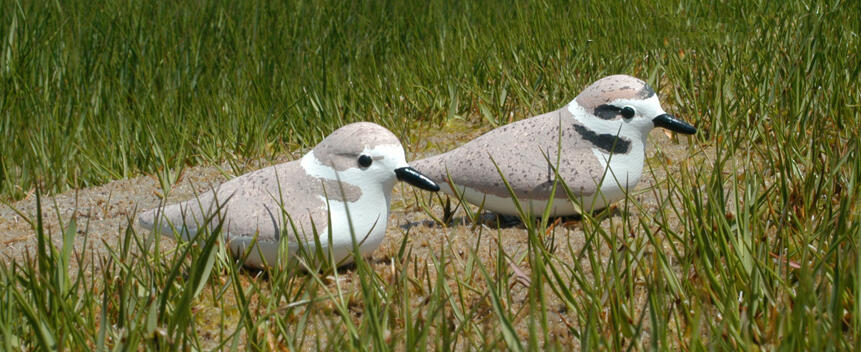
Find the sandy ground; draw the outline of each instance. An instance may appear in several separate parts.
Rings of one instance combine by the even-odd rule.
[[[398,184],[395,188],[386,239],[373,255],[374,268],[384,277],[389,275],[391,258],[395,258],[405,236],[416,264],[430,263],[447,247],[462,258],[454,258],[445,269],[453,275],[458,275],[470,250],[477,248],[483,263],[491,270],[495,268],[498,240],[510,258],[522,258],[527,251],[527,236],[523,225],[516,221],[499,223],[493,214],[485,213],[480,224],[470,224],[463,211],[456,212],[447,227],[434,222],[417,203],[416,194],[431,202],[429,211],[441,219],[443,214],[442,204],[426,192],[415,193],[409,186]],[[107,254],[108,246],[115,248],[125,229],[138,213],[159,205],[161,188],[155,176],[143,176],[131,179],[119,180],[100,186],[43,197],[43,208],[46,228],[54,235],[54,243],[60,245],[60,225],[57,214],[66,224],[73,216],[79,225],[75,251],[81,251],[85,246],[96,254]],[[647,163],[653,164],[654,172],[646,170],[639,184],[638,190],[647,189],[666,177],[657,163],[669,165],[670,172],[676,172],[679,163],[693,153],[687,147],[685,138],[673,142],[660,128],[652,131],[647,149]],[[29,223],[8,205],[0,205],[0,256],[8,260],[20,260],[26,252],[35,253],[36,237]],[[428,132],[425,136],[418,135],[407,154],[416,158],[432,155],[475,137],[490,128],[475,129],[467,123],[454,121],[443,133]],[[226,180],[231,173],[225,165],[221,167],[201,166],[186,169],[168,197],[168,202],[185,200]],[[562,219],[554,229],[557,245],[557,259],[573,261],[569,254],[578,252],[584,246],[583,223],[574,219]],[[548,301],[553,310],[551,333],[562,339],[572,340],[563,320],[573,318],[561,302]],[[509,260],[510,269],[514,272],[512,294],[525,304],[527,295],[526,284],[516,285],[517,280],[528,280],[529,265],[524,260],[517,262]],[[636,222],[639,212],[651,212],[661,205],[654,191],[634,192],[642,210],[628,208],[629,218]],[[600,225],[612,233],[623,234],[622,205],[615,205],[601,217]],[[10,205],[31,219],[35,219],[36,198],[32,195]],[[300,152],[280,157],[276,162],[288,161],[300,157]],[[264,166],[269,162],[257,162],[246,167],[245,172]],[[175,245],[172,239],[164,239],[161,246],[170,247]],[[525,333],[526,325],[523,318],[516,328]],[[350,268],[344,271],[349,282]]]
[[[161,200],[162,189],[157,176],[142,176],[134,178],[114,181],[101,186],[69,191],[58,195],[41,196],[44,225],[56,246],[61,246],[61,226],[67,226],[73,217],[77,224],[76,251],[80,252],[86,246],[87,251],[98,254],[108,254],[105,245],[115,244],[129,224],[134,221],[138,213],[157,206]],[[37,243],[35,233],[27,218],[35,224],[37,199],[34,193],[24,199],[9,205],[0,205],[0,255],[8,259],[19,259],[28,252],[35,253]],[[167,203],[188,199],[219,184],[228,178],[229,169],[226,164],[221,167],[195,167],[184,170],[167,198]]]

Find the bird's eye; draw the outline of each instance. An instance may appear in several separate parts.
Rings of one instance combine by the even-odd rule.
[[[620,111],[622,116],[627,119],[634,117],[635,113],[635,111],[632,107],[628,106],[624,106]]]
[[[372,163],[373,159],[368,155],[359,155],[358,162],[359,166],[365,168],[369,167]]]

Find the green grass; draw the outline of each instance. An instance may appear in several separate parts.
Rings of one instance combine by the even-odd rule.
[[[669,166],[661,149],[648,161],[647,172],[668,171],[664,185],[646,190],[658,201],[659,211],[643,211],[635,198],[619,204],[622,217],[586,216],[577,224],[588,241],[586,247],[562,254],[556,243],[569,240],[551,220],[526,221],[527,253],[511,253],[501,244],[458,252],[450,239],[429,256],[416,257],[407,236],[390,266],[360,262],[349,270],[297,275],[291,267],[257,275],[238,269],[220,246],[180,244],[175,251],[161,252],[151,236],[125,230],[106,259],[51,246],[39,215],[31,220],[41,248],[23,263],[0,263],[0,344],[6,350],[45,348],[174,349],[221,347],[355,349],[565,349],[571,343],[585,349],[858,350],[861,346],[861,187],[861,142],[861,56],[861,1],[674,3],[659,1],[556,3],[376,3],[160,2],[0,1],[0,197],[11,201],[33,193],[37,184],[49,193],[192,164],[263,158],[313,145],[332,130],[350,121],[370,120],[391,128],[410,144],[454,118],[495,125],[558,108],[594,79],[612,73],[627,73],[649,80],[660,94],[666,109],[694,123],[701,131],[691,139],[686,162]],[[67,244],[82,225],[67,220],[62,235]],[[501,237],[501,231],[475,226],[475,238]],[[526,282],[524,297],[511,288],[516,278]],[[570,313],[562,323],[554,312],[561,308]],[[527,281],[512,268],[525,267]]]
[[[566,6],[551,4],[529,7],[490,3],[449,5],[432,2],[424,6],[373,2],[349,5],[323,2],[287,5],[264,2],[203,1],[172,4],[112,1],[93,6],[88,2],[4,1],[0,6],[0,103],[2,134],[0,157],[0,195],[17,199],[30,192],[37,181],[51,191],[86,186],[184,164],[269,155],[314,144],[338,126],[357,120],[377,121],[406,135],[405,121],[437,122],[478,110],[494,121],[513,109],[537,110],[569,101],[585,83],[612,72],[630,72],[646,77],[662,73],[653,71],[679,50],[691,47],[713,47],[730,40],[716,34],[737,24],[712,22],[708,18],[724,14],[726,9],[679,9],[642,2],[640,15],[608,5]],[[630,34],[618,29],[632,27]]]

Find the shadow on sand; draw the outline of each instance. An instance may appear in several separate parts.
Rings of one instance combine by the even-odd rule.
[[[496,229],[516,228],[525,229],[522,219],[518,216],[499,214],[487,211],[480,214],[475,222],[466,216],[453,217],[446,222],[446,227],[452,227],[482,225]],[[621,215],[619,208],[612,206],[591,212],[592,217],[600,221],[607,218]],[[421,226],[430,228],[437,227],[441,227],[441,224],[434,220],[429,219],[420,221],[412,222],[400,226],[404,231]],[[549,224],[558,221],[565,224],[574,223],[579,223],[582,219],[582,215],[576,213],[576,215],[557,217],[551,217]],[[538,220],[540,218],[536,217],[534,219]]]

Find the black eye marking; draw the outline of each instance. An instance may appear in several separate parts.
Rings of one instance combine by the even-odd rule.
[[[581,137],[595,146],[607,152],[618,154],[624,154],[629,152],[631,148],[631,142],[623,137],[610,134],[598,134],[591,130],[583,126],[574,124],[574,128],[577,133],[581,135]]]
[[[625,107],[621,109],[621,113],[624,118],[629,119],[635,116],[635,111],[632,107],[628,106],[625,106]]]
[[[645,99],[649,98],[653,95],[655,95],[655,91],[647,84],[644,84],[643,88],[639,91],[637,96],[641,99]]]
[[[364,155],[364,154],[359,156],[358,161],[359,166],[366,168],[370,166],[372,164],[373,160],[369,155]]]
[[[601,119],[610,120],[617,118],[620,114],[624,118],[629,119],[633,117],[636,112],[632,107],[628,106],[622,108],[612,105],[606,104],[602,104],[594,109],[593,114]]]
[[[595,108],[593,114],[598,117],[602,119],[609,120],[615,119],[620,113],[620,109],[615,106],[607,104],[603,104]]]

